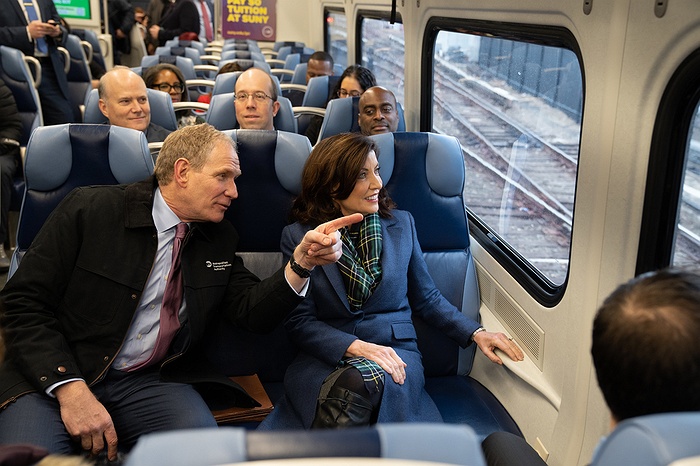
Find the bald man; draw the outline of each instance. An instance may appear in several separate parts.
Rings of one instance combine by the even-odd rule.
[[[235,105],[236,119],[240,128],[245,129],[274,130],[273,120],[279,110],[280,105],[277,101],[277,88],[271,75],[258,68],[250,68],[241,74],[236,81],[235,88]]]
[[[375,86],[366,90],[359,99],[359,110],[358,121],[362,134],[367,135],[371,135],[397,131],[399,121],[399,117],[396,99],[393,93],[385,88],[379,86]]]
[[[128,68],[124,67],[117,67],[103,75],[100,80],[98,88],[99,102],[99,107],[104,116],[108,118],[110,124],[135,129],[144,132],[148,142],[163,142],[171,131],[151,122],[151,114],[146,85],[140,76]]]

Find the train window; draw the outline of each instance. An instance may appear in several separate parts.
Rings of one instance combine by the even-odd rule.
[[[474,236],[491,253],[544,305],[554,305],[561,297],[568,272],[584,92],[581,65],[574,47],[576,42],[563,31],[547,36],[534,37],[532,31],[516,27],[499,36],[493,28],[485,28],[488,33],[462,26],[450,30],[441,24],[432,26],[431,43],[426,45],[432,56],[432,66],[423,82],[433,82],[431,102],[422,101],[424,108],[432,108],[428,129],[457,136],[463,147],[466,175],[465,199]]]
[[[399,19],[392,24],[388,17],[377,17],[375,13],[360,12],[360,25],[358,50],[360,50],[361,64],[374,72],[378,84],[392,91],[395,95],[398,102],[404,102],[404,28]]]
[[[639,274],[671,265],[678,266],[697,266],[700,260],[700,53],[699,49],[688,56],[672,76],[660,102],[651,143],[643,214],[640,235],[636,269],[635,273]]]
[[[674,266],[696,266],[700,261],[700,121],[700,105],[695,109],[695,115],[690,127],[690,136],[688,140],[685,159],[685,168],[683,172],[683,180],[676,223],[676,231],[671,262]]]
[[[334,59],[334,63],[339,64],[344,68],[347,66],[348,60],[347,35],[347,21],[345,13],[341,10],[333,10],[327,9],[325,12],[325,46],[324,50],[328,51]]]

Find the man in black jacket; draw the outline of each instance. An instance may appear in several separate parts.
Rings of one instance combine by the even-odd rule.
[[[121,65],[121,53],[129,54],[131,50],[130,34],[131,30],[135,23],[134,10],[131,4],[126,0],[109,0],[108,4],[110,32],[112,36],[114,55],[114,65]]]
[[[159,24],[149,27],[149,34],[151,38],[158,46],[163,46],[167,40],[179,37],[182,33],[191,32],[198,36],[200,29],[199,13],[194,3],[190,0],[175,0],[167,2],[162,14]]]
[[[14,176],[17,170],[20,156],[19,150],[22,133],[22,123],[13,94],[4,82],[0,79],[0,106],[3,110],[0,114],[0,271],[7,271],[10,263],[4,248],[4,244],[8,239],[8,219]]]
[[[253,406],[253,401],[242,388],[210,368],[200,353],[210,328],[223,318],[251,331],[270,331],[304,298],[312,268],[336,261],[342,253],[338,229],[363,219],[360,214],[331,221],[307,233],[294,251],[292,260],[263,282],[245,268],[236,251],[239,237],[230,222],[222,220],[229,205],[237,196],[235,178],[242,174],[233,140],[207,124],[184,127],[167,138],[157,160],[154,177],[132,185],[84,187],[74,190],[54,211],[32,243],[18,269],[1,292],[0,324],[7,347],[7,359],[0,367],[0,444],[25,443],[46,447],[51,453],[73,453],[80,448],[95,455],[104,450],[111,461],[117,457],[117,446],[128,449],[145,433],[163,430],[216,426],[213,416],[195,388],[224,390],[240,406]],[[170,257],[183,223],[188,225],[180,255],[181,273],[182,301],[174,315],[180,329],[168,341],[165,354],[156,351],[167,318],[160,317],[172,273]]]

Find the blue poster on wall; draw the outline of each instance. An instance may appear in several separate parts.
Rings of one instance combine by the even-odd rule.
[[[276,0],[222,0],[222,34],[224,39],[251,39],[261,41],[276,41]]]

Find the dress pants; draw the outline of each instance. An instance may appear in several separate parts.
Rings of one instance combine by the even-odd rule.
[[[217,426],[209,408],[198,393],[189,385],[185,384],[161,382],[157,366],[130,373],[110,369],[104,380],[92,387],[92,391],[110,414],[117,433],[119,451],[126,452],[133,446],[141,435],[158,431]],[[32,393],[21,397],[0,412],[0,444],[27,443],[46,448],[50,453],[65,454],[79,454],[80,444],[73,441],[67,432],[61,418],[58,401],[42,393]]]
[[[14,175],[17,170],[17,156],[13,153],[8,155],[0,155],[0,246],[8,240],[8,219],[14,181]]]
[[[42,111],[45,126],[67,123],[80,122],[79,111],[62,92],[51,61],[48,57],[43,57],[39,59],[42,68],[41,79],[41,83],[38,90]],[[63,72],[63,70],[58,70],[58,72]]]

